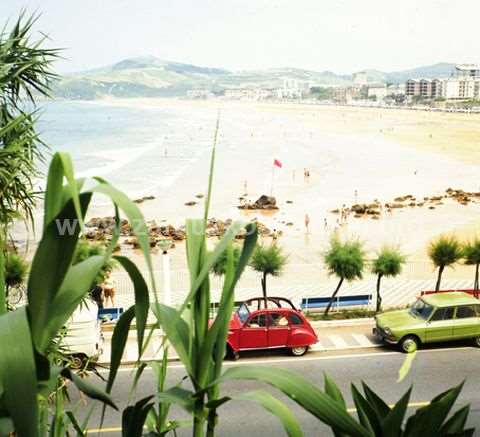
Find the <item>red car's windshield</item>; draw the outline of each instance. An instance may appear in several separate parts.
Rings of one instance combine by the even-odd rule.
[[[241,322],[244,323],[246,322],[249,316],[250,312],[247,305],[244,302],[237,310],[237,314]]]

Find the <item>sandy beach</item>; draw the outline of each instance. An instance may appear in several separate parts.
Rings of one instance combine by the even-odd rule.
[[[191,120],[201,116],[205,128],[178,130],[192,138],[201,131],[203,141],[212,135],[218,109],[220,113],[220,131],[214,180],[214,189],[210,216],[222,219],[233,218],[257,219],[282,234],[279,241],[289,257],[289,264],[283,277],[273,280],[273,284],[313,283],[326,280],[327,274],[322,268],[322,256],[334,231],[344,238],[358,238],[363,241],[370,257],[384,244],[397,245],[408,255],[409,262],[402,277],[416,279],[433,278],[433,270],[426,256],[426,246],[436,235],[453,232],[464,238],[473,237],[479,228],[477,219],[480,204],[475,201],[465,206],[447,200],[431,209],[427,207],[404,208],[382,213],[379,220],[350,217],[341,227],[331,210],[356,203],[391,202],[395,197],[410,194],[418,197],[443,195],[448,187],[480,192],[477,164],[480,160],[480,153],[476,148],[478,115],[433,113],[399,110],[244,102],[130,99],[100,102],[100,105],[124,105],[130,108],[171,108],[180,113],[188,113]],[[172,186],[149,192],[156,198],[140,205],[148,220],[180,226],[187,217],[200,217],[203,212],[203,201],[195,197],[206,192],[210,150],[206,148],[179,176]],[[243,213],[237,207],[246,187],[248,198],[253,201],[261,194],[270,194],[272,187],[272,165],[274,157],[282,161],[282,169],[275,169],[273,193],[279,204],[278,212],[252,211]],[[174,271],[179,278],[173,282],[179,288],[184,288],[185,252],[181,242],[172,253]],[[470,278],[470,268],[460,266],[445,274],[449,277]],[[252,271],[243,280],[244,287],[257,287],[257,277]],[[310,217],[310,234],[305,233],[304,218],[307,213]],[[309,179],[302,176],[306,167],[310,173]],[[185,206],[188,201],[198,202],[195,206]]]
[[[147,195],[156,197],[139,204],[147,220],[179,227],[189,218],[203,216],[203,200],[197,196],[206,192],[211,148],[217,116],[220,112],[220,124],[210,217],[252,220],[256,219],[280,233],[278,241],[290,259],[284,274],[270,281],[273,288],[313,287],[328,280],[321,258],[334,232],[343,238],[357,238],[363,241],[370,258],[384,245],[397,245],[409,257],[402,279],[434,279],[434,273],[426,254],[426,246],[437,235],[453,232],[463,239],[472,238],[480,229],[480,198],[474,198],[465,206],[449,199],[420,206],[389,209],[384,207],[376,220],[366,217],[356,218],[351,213],[344,224],[333,210],[358,203],[391,203],[399,196],[412,195],[420,202],[424,197],[443,196],[448,187],[479,193],[478,167],[480,152],[477,147],[479,115],[435,113],[401,110],[213,100],[197,101],[166,99],[125,99],[74,104],[83,111],[94,110],[85,129],[89,129],[99,118],[133,120],[130,131],[112,132],[111,137],[92,136],[81,143],[81,150],[93,150],[81,164],[75,152],[79,149],[78,142],[70,146],[78,172],[86,176],[95,171],[132,196]],[[187,286],[184,242],[179,242],[172,252],[172,285],[174,292],[183,293]],[[250,202],[271,191],[277,200],[279,211],[241,211],[239,197],[245,195]],[[89,217],[112,215],[112,208],[100,197],[94,201]],[[239,286],[244,289],[259,290],[259,279],[256,273],[247,270]],[[459,266],[445,273],[446,278],[469,279],[473,274],[470,267]],[[144,267],[142,258],[136,251],[125,246],[121,249]],[[157,249],[153,249],[156,274],[161,282],[161,262]],[[272,188],[272,167],[274,158],[282,162],[282,169],[275,168]],[[308,235],[304,224],[305,214],[310,216],[310,227]],[[304,177],[304,169],[308,169],[310,177]],[[194,207],[184,204],[194,201]],[[208,242],[213,247],[215,238]]]

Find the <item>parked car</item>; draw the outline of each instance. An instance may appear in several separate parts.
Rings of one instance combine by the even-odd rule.
[[[307,319],[303,315],[289,300],[282,298],[268,298],[266,306],[264,298],[254,298],[242,303],[235,312],[230,323],[227,341],[227,351],[234,359],[238,359],[240,351],[247,350],[264,349],[287,348],[293,356],[301,356],[305,354],[310,346],[318,341],[317,336]]]
[[[386,343],[399,345],[402,351],[407,353],[414,352],[421,344],[466,339],[473,339],[476,345],[480,347],[480,301],[471,295],[463,292],[442,292],[433,294],[426,294],[420,297],[409,309],[385,312],[376,316],[376,326],[373,332]]]

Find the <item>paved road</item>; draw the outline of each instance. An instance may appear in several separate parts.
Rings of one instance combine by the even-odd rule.
[[[366,321],[349,325],[328,326],[328,323],[311,322],[317,334],[319,341],[310,348],[314,352],[363,348],[379,347],[379,341],[376,337],[372,335],[373,321],[364,320]],[[142,357],[143,361],[156,360],[160,360],[163,356],[161,331],[158,330],[154,332],[151,340]],[[129,336],[123,356],[123,363],[129,363],[136,362],[138,358],[138,348],[136,336],[136,331],[130,331]],[[107,365],[110,361],[112,332],[104,332],[105,341],[103,347],[103,352],[100,357],[99,362]],[[169,349],[171,358],[175,358],[177,353],[171,348]]]
[[[300,373],[317,385],[322,385],[324,371],[335,380],[346,395],[349,406],[354,405],[348,393],[350,381],[359,384],[363,379],[389,402],[393,404],[414,382],[414,388],[411,400],[413,405],[427,401],[442,391],[466,379],[466,383],[458,404],[471,403],[472,407],[469,423],[480,429],[480,390],[478,390],[480,350],[470,347],[466,343],[445,348],[429,348],[418,353],[411,371],[406,380],[399,384],[395,383],[405,355],[389,349],[380,348],[364,350],[321,352],[312,352],[301,358],[291,358],[279,352],[246,354],[237,363],[227,362],[225,366],[248,365],[252,364],[276,367],[281,366]],[[219,435],[226,436],[244,435],[253,436],[280,436],[284,434],[276,419],[255,404],[244,402],[230,402],[220,409]],[[306,436],[331,435],[327,428],[284,396],[273,389],[266,387],[268,391],[275,393],[290,406],[300,421]],[[125,368],[119,374],[114,391],[114,397],[120,407],[124,407],[132,377],[132,371]],[[117,412],[108,409],[104,425],[107,431],[101,434],[108,436],[120,435],[118,429],[120,418]],[[223,386],[223,393],[232,395],[260,387],[258,383],[237,381]],[[154,391],[155,382],[151,371],[146,371],[138,387],[138,396],[142,397]],[[171,364],[169,371],[169,382],[174,383],[185,375],[183,367],[179,364]],[[98,426],[99,408],[94,414],[89,426],[94,429]],[[177,409],[173,409],[172,418],[186,418],[185,414]],[[184,436],[192,435],[190,430],[184,430],[178,434]]]

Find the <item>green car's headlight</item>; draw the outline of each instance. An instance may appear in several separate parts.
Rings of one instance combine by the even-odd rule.
[[[393,335],[392,334],[392,332],[389,328],[385,327],[384,330],[385,334],[389,336]]]

